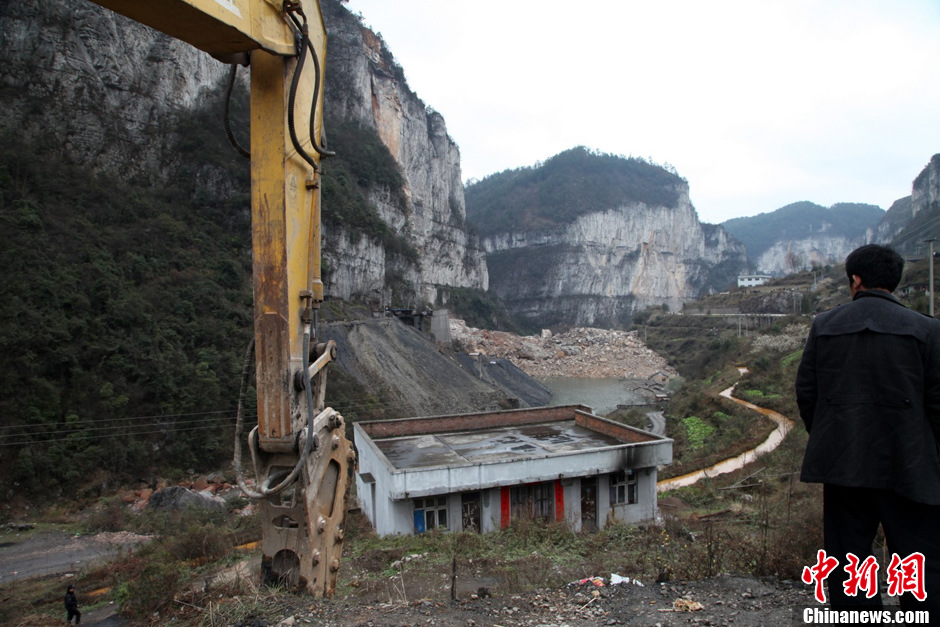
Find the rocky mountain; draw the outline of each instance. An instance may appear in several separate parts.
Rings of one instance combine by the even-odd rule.
[[[185,164],[174,150],[180,141],[178,120],[217,101],[228,67],[196,49],[84,0],[0,4],[0,59],[5,67],[0,83],[0,133],[34,143],[39,150],[64,154],[68,159],[141,186],[165,186],[185,167],[200,181],[206,193],[232,198],[247,191],[247,167],[222,167],[210,161]],[[321,2],[329,37],[326,72],[329,82],[326,98],[328,125],[354,125],[358,133],[354,141],[338,133],[331,147],[342,153],[341,139],[358,146],[363,134],[392,157],[401,183],[389,185],[384,180],[358,176],[360,189],[333,194],[334,198],[361,192],[369,202],[360,212],[378,213],[367,229],[339,218],[324,207],[324,254],[328,297],[365,299],[388,304],[392,299],[405,300],[394,304],[434,302],[440,289],[449,286],[487,288],[487,273],[483,255],[464,227],[465,210],[458,151],[440,115],[431,110],[409,89],[385,44],[336,0]],[[221,109],[217,109],[218,131],[222,138]],[[328,178],[331,166],[323,166]]]
[[[923,240],[930,238],[940,238],[940,153],[934,155],[913,182],[911,195],[895,202],[874,231],[872,237],[873,241],[888,243],[904,254],[922,254],[927,250]]]
[[[688,183],[676,174],[644,161],[595,153],[583,148],[576,148],[560,154],[537,166],[498,173],[467,187],[468,217],[483,237],[492,290],[516,316],[531,325],[625,326],[639,308],[664,305],[673,310],[708,290],[726,288],[746,266],[744,248],[719,227],[700,223],[690,200]]]
[[[872,242],[890,245],[905,255],[922,255],[926,252],[925,238],[940,238],[940,154],[936,154],[913,181],[911,194],[894,202],[887,212],[876,206],[856,203],[840,203],[828,208],[809,202],[793,203],[775,211],[750,217],[735,218],[721,224],[725,229],[746,245],[751,270],[778,276],[820,265],[839,263],[857,246]]]
[[[735,218],[721,223],[725,229],[746,245],[750,268],[757,272],[779,276],[810,268],[814,265],[826,265],[842,261],[851,250],[870,240],[870,232],[886,214],[878,206],[854,203],[840,203],[828,208],[806,201],[791,204],[774,211],[750,217]]]
[[[226,71],[226,66],[186,45],[84,0],[73,2],[55,0],[49,2],[7,3],[0,4],[0,56],[5,70],[0,77],[0,100],[3,104],[0,133],[33,139],[42,149],[64,153],[75,163],[81,163],[143,185],[165,185],[174,157],[171,151],[175,138],[172,132],[180,112],[199,106]]]
[[[913,218],[911,196],[906,196],[896,200],[886,212],[882,218],[870,231],[868,239],[874,242],[890,242],[904,230]]]
[[[329,122],[354,123],[375,134],[399,166],[403,179],[400,199],[388,188],[378,187],[368,190],[369,200],[392,231],[401,235],[420,253],[419,262],[405,268],[399,278],[416,294],[419,301],[434,303],[447,298],[447,287],[469,287],[487,290],[488,284],[487,267],[478,243],[466,230],[466,213],[458,147],[448,135],[443,117],[425,104],[407,85],[402,70],[380,37],[367,28],[336,0],[321,0],[328,33],[326,108]],[[341,298],[371,296],[377,300],[384,289],[384,303],[391,298],[386,278],[394,269],[386,265],[387,252],[369,241],[354,242],[349,233],[327,226],[324,235],[325,251],[336,263],[328,286],[332,295]]]

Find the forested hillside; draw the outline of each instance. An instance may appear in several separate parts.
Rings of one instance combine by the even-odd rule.
[[[219,460],[230,447],[231,430],[225,429],[235,403],[242,355],[252,330],[248,198],[240,191],[221,198],[200,187],[188,166],[165,188],[133,187],[66,161],[53,151],[43,151],[17,138],[4,138],[0,164],[0,359],[0,482],[16,482],[21,490],[61,490],[71,497],[98,479],[102,469],[125,476],[167,463],[184,468]],[[203,138],[195,118],[179,145],[180,155],[191,156]],[[247,164],[231,160],[232,172],[247,177]]]
[[[223,89],[217,85],[195,109],[177,111],[173,125],[152,129],[167,146],[165,183],[130,182],[78,163],[60,142],[39,142],[10,130],[0,142],[0,372],[0,490],[16,484],[20,494],[39,491],[94,492],[107,481],[147,476],[157,470],[220,467],[231,454],[232,424],[245,346],[252,333],[249,163],[227,143],[222,127]],[[324,225],[375,241],[399,264],[417,264],[417,250],[385,224],[364,190],[379,186],[402,198],[402,177],[396,163],[373,130],[334,116],[330,121],[330,146],[339,154],[323,166]],[[233,125],[243,144],[247,144],[247,91],[237,88],[233,102]],[[336,268],[337,260],[325,253],[324,273]],[[36,116],[53,103],[36,101]]]
[[[468,186],[466,190],[467,214],[469,220],[482,236],[517,230],[533,231],[571,223],[581,215],[609,209],[628,202],[640,202],[650,205],[675,206],[679,195],[677,184],[686,182],[681,177],[645,160],[599,153],[583,147],[577,147],[561,153],[536,166],[504,171],[487,177]]]
[[[857,203],[838,203],[828,208],[808,201],[802,201],[787,205],[777,210],[749,217],[733,218],[722,223],[723,228],[746,245],[749,260],[753,261],[777,242],[807,239],[814,237],[842,237],[853,240],[863,237],[867,229],[874,227],[885,214],[884,210],[874,205]]]

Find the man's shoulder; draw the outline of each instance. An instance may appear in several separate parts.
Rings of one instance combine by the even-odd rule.
[[[860,324],[885,328],[916,327],[930,333],[940,332],[940,320],[908,308],[894,298],[890,297],[862,297],[836,307],[817,316],[814,325],[817,329],[830,328],[836,326]]]

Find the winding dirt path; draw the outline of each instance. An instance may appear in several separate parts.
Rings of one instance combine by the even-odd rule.
[[[757,412],[777,424],[776,430],[772,431],[766,440],[755,448],[706,468],[673,478],[662,480],[657,483],[657,491],[661,493],[670,490],[691,485],[704,478],[717,476],[735,471],[754,461],[759,457],[775,449],[794,425],[794,421],[775,411],[755,405],[751,403],[732,396],[735,384],[720,393],[720,395]],[[747,372],[747,368],[737,368],[742,376]]]

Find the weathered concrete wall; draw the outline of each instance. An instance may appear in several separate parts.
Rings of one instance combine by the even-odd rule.
[[[657,472],[655,468],[637,469],[637,503],[610,505],[610,473],[596,475],[597,491],[597,524],[600,529],[614,523],[633,524],[655,519],[657,508],[656,482]],[[379,535],[401,534],[408,535],[414,533],[414,500],[409,498],[396,500],[386,499],[374,504],[369,487],[377,484],[365,484],[365,492],[359,491],[363,511],[372,522]],[[480,506],[481,510],[480,531],[484,533],[500,529],[501,518],[501,487],[481,490]],[[563,484],[564,504],[564,519],[575,532],[582,532],[581,488],[581,477]],[[448,528],[453,531],[463,531],[461,492],[447,494],[447,506]],[[373,488],[379,498],[380,492],[377,488]]]
[[[633,523],[655,518],[657,506],[656,483],[656,463],[670,460],[672,440],[665,439],[655,442],[623,445],[605,450],[597,450],[530,460],[452,468],[446,467],[420,471],[397,471],[388,464],[379,450],[359,426],[355,425],[360,467],[356,479],[363,510],[381,536],[393,533],[413,534],[414,498],[447,495],[448,526],[455,530],[461,529],[461,493],[481,490],[481,532],[499,529],[501,518],[501,503],[500,492],[503,487],[559,479],[570,479],[563,484],[564,504],[564,519],[576,530],[581,530],[581,479],[585,476],[597,476],[597,523],[601,527],[614,521]],[[637,472],[637,504],[610,505],[610,473],[629,468]],[[628,449],[641,449],[642,453],[628,452]],[[371,476],[375,482],[363,480]]]
[[[447,345],[451,345],[452,339],[450,329],[450,322],[449,311],[446,309],[435,309],[432,316],[431,323],[431,330],[436,342]]]
[[[596,432],[601,433],[625,442],[648,442],[660,439],[656,436],[646,432],[587,413],[580,411],[576,412],[575,419],[577,425]]]
[[[581,405],[563,406],[476,413],[472,414],[403,419],[399,420],[363,422],[358,423],[367,435],[375,439],[457,431],[465,431],[487,429],[512,425],[522,425],[573,419],[577,411],[590,411],[588,407]]]

